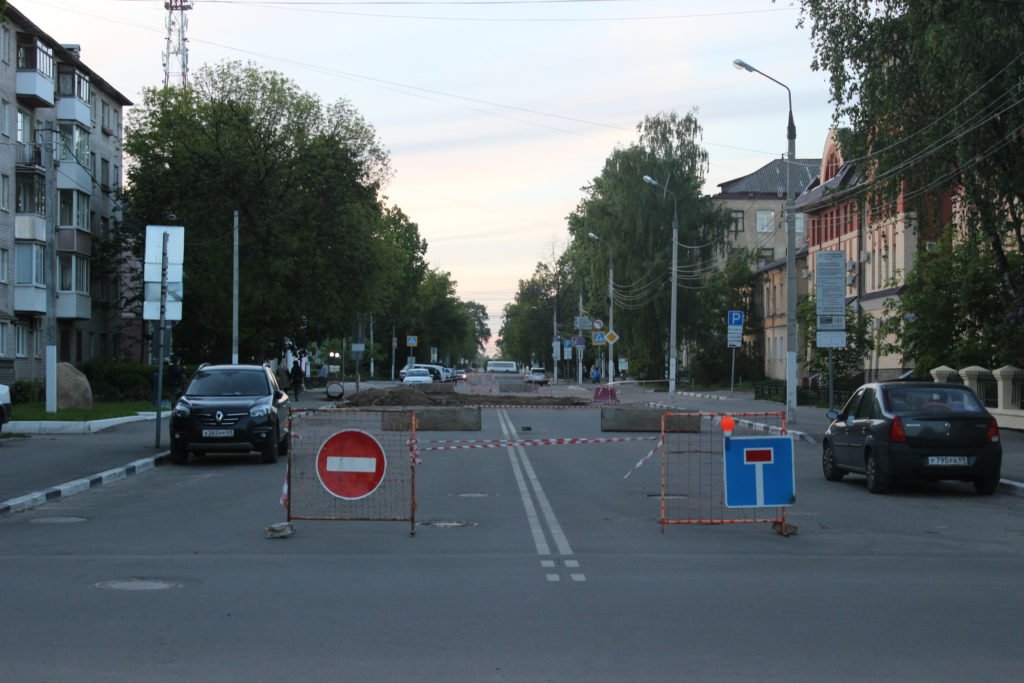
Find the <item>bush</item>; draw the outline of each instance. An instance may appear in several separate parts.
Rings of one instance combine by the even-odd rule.
[[[78,367],[86,376],[90,382],[94,401],[153,401],[153,376],[157,369],[153,365],[102,360],[91,360]],[[166,385],[165,388],[165,398],[169,398]]]
[[[10,387],[11,398],[13,405],[41,402],[45,400],[45,387],[43,382],[26,380],[16,380]]]

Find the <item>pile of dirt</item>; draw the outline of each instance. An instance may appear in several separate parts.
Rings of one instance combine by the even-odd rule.
[[[480,395],[456,393],[428,393],[409,386],[397,386],[385,389],[373,388],[361,391],[351,397],[347,404],[353,407],[392,406],[445,406],[450,407],[488,405],[559,406],[589,405],[591,400],[574,397],[566,397],[504,394],[498,395]]]

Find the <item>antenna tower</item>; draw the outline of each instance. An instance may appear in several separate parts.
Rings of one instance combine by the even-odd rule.
[[[187,18],[185,12],[193,8],[193,0],[165,0],[164,5],[168,12],[166,23],[167,33],[165,43],[165,49],[162,54],[164,70],[164,86],[178,85],[186,86],[188,79],[188,53],[186,33],[187,27]]]

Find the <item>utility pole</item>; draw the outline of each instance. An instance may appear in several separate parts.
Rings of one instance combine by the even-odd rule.
[[[46,174],[46,196],[52,203],[46,213],[46,237],[44,271],[41,275],[45,278],[46,292],[45,337],[46,341],[45,358],[45,409],[47,413],[57,413],[57,347],[56,294],[57,261],[56,254],[56,222],[59,209],[59,199],[55,181],[57,171],[56,160],[59,141],[57,132],[48,121],[44,134],[48,141],[42,143],[42,158]]]
[[[239,211],[235,209],[233,215],[233,282],[232,305],[232,364],[239,364],[238,346],[239,334],[238,330],[239,320]]]
[[[614,331],[614,262],[613,257],[609,256],[609,287],[608,292],[609,312],[608,331]],[[614,365],[613,352],[614,344],[608,343],[608,369],[607,380],[609,383],[614,381]]]
[[[583,382],[583,349],[586,347],[579,346],[575,346],[577,358],[578,384],[582,386]],[[581,319],[583,315],[583,299],[582,286],[580,289],[579,295],[578,314]],[[578,333],[582,336],[583,332],[581,329],[577,328]]]

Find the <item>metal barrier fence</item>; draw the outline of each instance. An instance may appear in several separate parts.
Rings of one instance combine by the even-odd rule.
[[[288,520],[410,521],[410,534],[415,534],[415,512],[417,507],[415,495],[416,462],[411,449],[415,441],[416,413],[393,413],[357,410],[330,410],[295,414],[292,421],[292,446],[290,450],[287,484]]]
[[[662,418],[660,523],[663,531],[669,524],[713,524],[770,523],[780,533],[788,536],[784,507],[748,508],[730,508],[725,505],[722,420],[727,414],[735,420],[732,436],[755,436],[767,433],[786,434],[785,412],[749,413],[694,413],[665,413]]]

